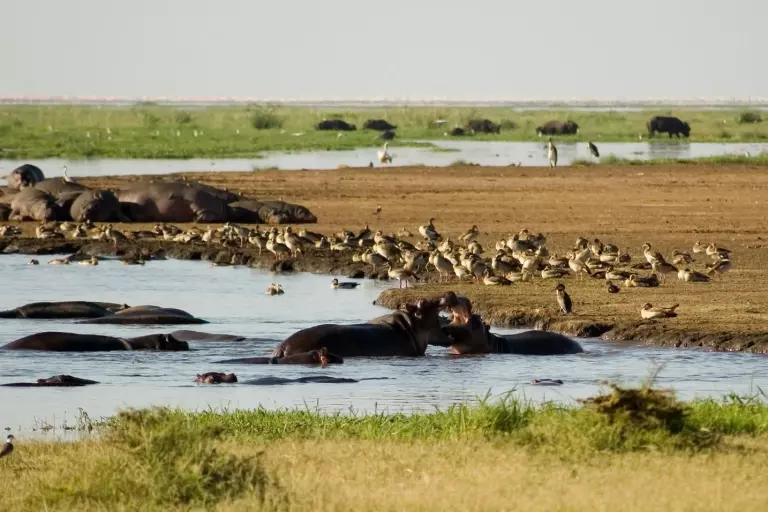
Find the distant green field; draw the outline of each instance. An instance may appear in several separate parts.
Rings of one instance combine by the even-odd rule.
[[[768,122],[763,122],[760,113],[730,109],[714,110],[670,110],[658,109],[635,112],[586,112],[574,110],[522,111],[507,108],[433,107],[404,107],[357,109],[327,109],[258,105],[188,109],[150,104],[138,104],[130,107],[82,106],[0,106],[0,157],[13,159],[58,157],[161,158],[256,157],[264,151],[342,150],[381,145],[377,132],[360,130],[366,119],[382,118],[397,126],[397,139],[392,145],[415,144],[407,140],[439,140],[454,126],[465,126],[469,119],[486,118],[501,125],[501,134],[471,136],[473,140],[525,141],[538,139],[535,128],[550,120],[574,120],[581,126],[579,135],[557,138],[563,140],[617,142],[647,140],[646,123],[651,116],[660,114],[675,115],[691,124],[693,142],[768,142]],[[357,125],[358,131],[344,133],[315,131],[314,126],[321,119],[338,117]],[[435,124],[436,120],[445,120],[442,125]]]

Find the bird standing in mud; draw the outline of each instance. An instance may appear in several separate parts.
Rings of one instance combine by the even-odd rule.
[[[599,158],[600,156],[597,146],[595,145],[590,141],[588,143],[588,148],[590,152],[595,158]]]
[[[548,159],[551,168],[556,168],[558,156],[557,148],[555,146],[551,138],[549,138],[548,145]]]
[[[560,282],[555,288],[557,301],[561,311],[564,314],[572,314],[572,302],[570,297],[565,290],[565,286]]]
[[[678,316],[675,310],[680,304],[676,304],[671,306],[663,307],[655,307],[650,303],[645,303],[641,311],[641,317],[644,319],[667,318],[673,318]]]
[[[0,448],[0,458],[8,456],[12,453],[14,449],[13,442],[16,438],[12,435],[8,435],[4,444],[2,448]]]

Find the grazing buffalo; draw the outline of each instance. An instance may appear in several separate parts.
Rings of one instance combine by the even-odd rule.
[[[334,131],[353,131],[357,130],[356,125],[347,123],[346,121],[339,119],[327,119],[322,121],[321,121],[315,125],[315,130]]]
[[[187,343],[177,340],[168,334],[159,334],[130,338],[124,338],[87,334],[59,332],[43,332],[24,337],[14,341],[0,348],[6,350],[34,350],[68,352],[82,352],[136,350],[179,351],[185,351],[189,348]]]
[[[460,127],[455,127],[449,132],[451,136],[462,136],[466,135],[466,133],[464,129]]]
[[[45,177],[41,169],[31,164],[23,164],[12,171],[7,177],[8,187],[18,190],[28,187],[34,186],[38,182],[43,181]]]
[[[57,375],[47,378],[42,378],[38,379],[33,383],[18,382],[3,384],[0,386],[9,387],[77,387],[96,384],[99,384],[99,382],[91,380],[75,377],[68,375]]]
[[[579,343],[561,334],[535,330],[509,335],[497,335],[490,333],[488,325],[484,323],[478,315],[472,313],[470,301],[465,297],[458,298],[454,292],[448,292],[442,297],[442,302],[453,314],[453,319],[449,325],[442,328],[450,340],[446,345],[453,354],[470,354],[501,353],[531,355],[558,355],[582,353],[583,349]]]
[[[385,131],[384,131],[379,135],[379,139],[387,141],[394,140],[396,136],[396,132],[389,130]]]
[[[539,136],[546,135],[576,135],[579,131],[579,126],[574,122],[569,120],[564,122],[555,120],[547,122],[543,125],[536,128],[536,132]]]
[[[445,345],[448,341],[448,337],[441,329],[438,313],[442,309],[441,300],[421,300],[413,304],[406,304],[402,309],[361,324],[348,325],[324,324],[301,330],[290,336],[274,350],[273,356],[281,358],[326,347],[328,351],[342,357],[373,356],[423,356],[428,345]]]
[[[78,222],[88,221],[97,222],[108,222],[117,219],[121,216],[120,209],[120,204],[116,196],[110,191],[90,190],[79,193],[72,203],[69,209],[71,219]]]
[[[384,131],[388,131],[395,130],[396,126],[391,124],[385,120],[381,119],[369,119],[363,124],[363,129],[367,130]]]
[[[137,306],[124,309],[118,311],[113,315],[90,319],[79,322],[85,324],[154,325],[200,324],[208,324],[206,320],[197,318],[185,311],[173,308],[165,308],[149,306]]]
[[[122,213],[130,220],[136,222],[190,222],[207,223],[224,222],[228,221],[228,207],[226,201],[209,192],[206,188],[183,182],[168,181],[153,183],[142,182],[131,185],[117,191],[116,195],[121,204]]]
[[[113,315],[117,311],[129,307],[123,304],[97,302],[77,301],[65,301],[63,302],[42,302],[32,303],[10,310],[4,311],[0,311],[0,318],[52,319],[74,319],[97,318],[105,317]]]
[[[500,125],[496,124],[491,121],[487,119],[474,119],[468,121],[467,125],[467,129],[472,132],[477,133],[493,133],[500,134]]]
[[[257,357],[233,359],[218,361],[217,364],[307,364],[312,365],[319,364],[324,367],[328,364],[343,364],[343,358],[334,354],[328,352],[327,347],[323,347],[319,350],[314,350],[282,357]]]
[[[10,220],[22,220],[45,221],[57,220],[59,209],[53,196],[45,192],[35,188],[27,187],[17,194],[12,195]]]
[[[690,127],[688,123],[683,121],[676,117],[670,116],[654,116],[647,124],[647,128],[650,136],[652,137],[657,133],[667,133],[670,139],[674,134],[679,138],[681,134],[687,138],[690,136]]]
[[[252,223],[287,224],[313,223],[317,222],[317,217],[313,214],[306,207],[281,201],[261,201],[248,199],[230,203],[228,207],[230,217],[232,222]]]

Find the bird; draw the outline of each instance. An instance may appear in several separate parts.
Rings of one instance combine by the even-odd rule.
[[[377,220],[380,216],[381,210],[382,212],[382,207],[379,205],[378,204],[374,214],[377,218]]]
[[[65,182],[70,183],[75,183],[75,180],[72,178],[68,176],[68,169],[66,165],[64,165],[62,166],[63,170],[64,178],[63,178]]]
[[[332,288],[337,289],[355,289],[360,283],[348,281],[349,282],[341,282],[335,277],[332,281]]]
[[[557,164],[558,154],[557,149],[553,143],[551,138],[549,138],[548,145],[548,158],[551,168],[555,168]]]
[[[459,239],[465,242],[469,242],[476,239],[479,235],[479,230],[477,226],[473,225],[469,230],[459,237]]]
[[[12,435],[8,435],[5,443],[0,450],[0,458],[8,456],[12,453],[14,449],[13,442],[16,438]]]
[[[613,294],[618,293],[621,289],[611,281],[607,281],[607,292]]]
[[[594,157],[599,158],[599,152],[597,147],[590,140],[588,143],[588,148],[590,152]]]
[[[663,307],[655,307],[650,303],[645,303],[641,311],[641,317],[644,319],[667,318],[672,318],[678,316],[675,310],[680,304],[676,304],[671,306]]]
[[[39,265],[39,261],[36,259],[32,259],[27,263],[30,265]]]
[[[572,314],[572,302],[570,297],[565,290],[565,286],[560,282],[555,288],[557,300],[560,309],[563,314]]]
[[[265,294],[270,295],[277,295],[285,293],[280,284],[271,283],[267,288],[265,292]]]
[[[387,150],[388,146],[388,142],[385,142],[383,149],[378,151],[378,158],[381,164],[382,163],[391,163],[392,161],[392,157],[388,154]]]

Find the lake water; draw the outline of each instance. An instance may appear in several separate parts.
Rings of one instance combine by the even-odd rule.
[[[299,274],[276,277],[266,271],[240,267],[211,267],[209,263],[173,260],[151,262],[142,267],[125,266],[116,261],[103,261],[98,267],[45,265],[49,257],[40,257],[40,266],[27,266],[28,256],[4,255],[0,257],[0,273],[4,276],[0,309],[9,309],[31,302],[49,300],[93,300],[179,307],[212,323],[189,329],[250,336],[254,341],[223,343],[192,342],[190,352],[153,353],[149,352],[56,353],[29,351],[0,351],[0,382],[5,383],[65,374],[96,380],[102,384],[78,388],[0,388],[0,427],[27,437],[42,434],[38,427],[42,421],[59,426],[73,423],[79,407],[95,418],[114,414],[119,408],[168,405],[190,409],[316,407],[326,411],[401,411],[426,410],[459,402],[470,402],[490,391],[494,397],[513,389],[531,400],[554,400],[569,403],[597,392],[602,379],[616,379],[625,383],[640,383],[656,365],[663,365],[658,384],[676,389],[682,398],[754,392],[757,386],[768,390],[768,357],[757,355],[654,348],[583,339],[586,354],[548,357],[504,355],[450,358],[442,347],[430,347],[425,358],[351,359],[324,369],[284,365],[213,365],[214,360],[267,354],[288,335],[304,327],[326,322],[349,323],[366,321],[387,311],[371,304],[389,284],[365,280],[357,290],[332,290],[330,284],[332,276]],[[36,332],[55,330],[131,337],[154,332],[169,332],[185,326],[156,327],[81,325],[68,321],[17,320],[0,319],[0,345]],[[240,381],[266,376],[294,377],[319,374],[353,378],[388,377],[346,384],[292,384],[277,386],[222,385],[214,386],[195,385],[195,375],[207,371],[235,371]],[[539,387],[528,384],[532,378],[562,378],[566,383],[559,387]],[[271,281],[279,281],[287,292],[281,296],[267,296],[262,292]]]
[[[69,176],[98,176],[140,174],[163,174],[194,171],[248,171],[272,168],[288,170],[305,169],[334,169],[341,165],[363,167],[372,162],[378,166],[377,155],[378,148],[363,148],[345,151],[264,152],[262,158],[240,159],[207,159],[171,160],[133,159],[78,160],[51,159],[15,161],[0,160],[0,177],[25,162],[39,166],[49,177],[62,176],[62,165],[67,164]],[[548,166],[546,142],[504,142],[457,140],[423,141],[434,143],[438,148],[410,147],[393,147],[388,150],[394,157],[393,165],[447,166],[459,160],[488,166],[506,166],[512,164],[526,166]],[[757,155],[768,150],[768,143],[751,143],[735,144],[674,142],[602,143],[595,141],[602,157],[611,156],[639,160],[664,158],[687,159],[725,155]],[[560,141],[558,147],[558,165],[567,166],[577,159],[597,160],[590,156],[586,143],[568,143]]]

